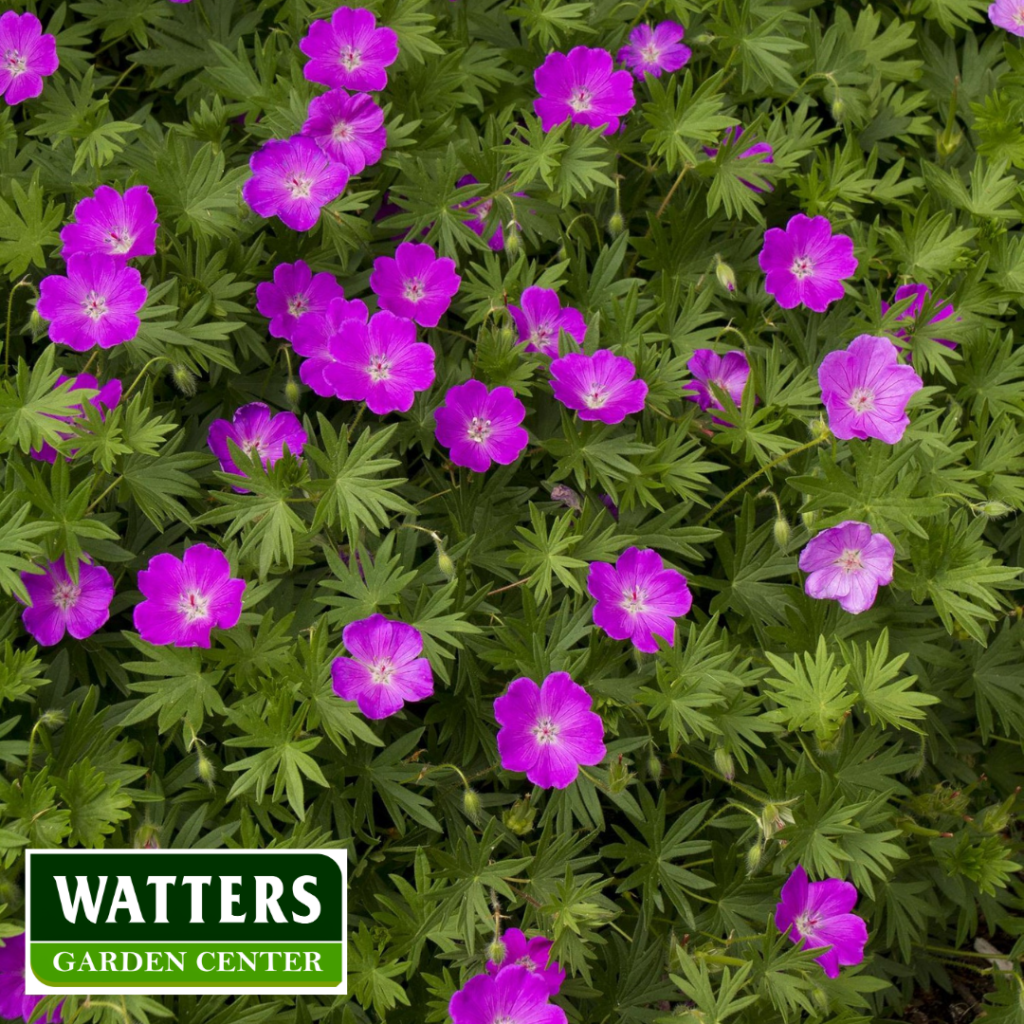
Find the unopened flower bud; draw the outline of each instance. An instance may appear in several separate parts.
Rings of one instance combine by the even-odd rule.
[[[184,364],[176,364],[171,367],[170,377],[174,385],[181,393],[187,397],[193,397],[197,391],[197,383],[194,375]]]
[[[608,229],[611,234],[616,235],[621,234],[625,226],[625,222],[623,216],[619,210],[616,210],[609,219],[608,224]]]
[[[216,778],[216,768],[212,761],[205,756],[201,748],[197,750],[197,759],[196,770],[198,778],[212,788],[213,783]]]
[[[498,339],[502,344],[509,345],[513,344],[516,340],[516,336],[512,328],[508,325],[504,325],[498,329],[497,334]]]
[[[986,516],[988,518],[1000,518],[1012,512],[1012,507],[1000,501],[994,500],[977,504],[972,506],[973,510],[978,514]]]
[[[486,955],[488,960],[499,966],[504,962],[507,954],[507,948],[504,942],[499,938],[497,938],[488,945]]]
[[[950,127],[946,127],[938,136],[936,142],[937,153],[941,159],[945,159],[952,155],[960,146],[963,140],[963,136],[961,132]]]
[[[791,528],[789,523],[785,516],[779,514],[775,521],[773,529],[774,537],[777,544],[780,548],[785,549],[791,537]]]
[[[719,283],[731,293],[736,291],[736,279],[735,274],[730,265],[718,258],[716,263],[715,272]]]
[[[550,495],[553,501],[561,503],[577,512],[581,511],[582,505],[579,494],[565,484],[556,484],[551,490]]]
[[[465,788],[463,796],[463,807],[464,811],[469,818],[475,821],[479,818],[482,806],[481,800],[479,794],[471,788]]]
[[[660,780],[662,774],[663,768],[662,764],[656,754],[652,753],[648,757],[646,766],[648,775],[651,779],[656,781]]]
[[[714,42],[717,38],[714,34],[708,33],[704,33],[695,37],[694,42],[698,46],[707,46]]]
[[[631,774],[621,755],[614,761],[609,768],[608,779],[608,786],[611,793],[616,794],[623,792],[627,788]]]
[[[530,805],[529,795],[519,800],[503,813],[503,821],[506,827],[515,834],[521,836],[528,834],[532,829],[537,812]]]
[[[33,341],[36,340],[46,333],[47,327],[46,322],[37,311],[34,307],[29,317],[29,327]]]
[[[451,557],[444,549],[439,547],[438,550],[438,566],[441,572],[450,580],[455,578],[456,574],[456,569],[454,561]]]
[[[504,238],[504,250],[510,255],[515,255],[519,250],[521,246],[520,238],[514,222],[507,226]]]
[[[746,865],[748,873],[752,873],[756,871],[761,862],[763,854],[763,848],[759,842],[752,845],[748,850],[746,856]]]
[[[832,117],[836,121],[842,121],[845,105],[841,97],[837,96],[832,103],[831,108]]]
[[[716,747],[713,754],[713,759],[715,767],[721,776],[728,782],[732,782],[735,777],[735,763],[731,754],[723,747]]]
[[[286,399],[290,405],[294,406],[298,404],[302,391],[301,387],[295,380],[290,378],[287,382],[284,390]]]

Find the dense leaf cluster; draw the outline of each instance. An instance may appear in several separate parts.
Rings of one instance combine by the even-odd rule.
[[[38,100],[0,111],[0,309],[6,316],[0,399],[0,759],[0,935],[19,931],[24,846],[347,846],[353,864],[348,998],[67,1000],[64,1021],[145,1022],[173,1014],[181,1023],[445,1021],[450,994],[482,965],[497,926],[548,933],[569,976],[561,994],[572,1021],[847,1021],[896,1015],[918,991],[981,975],[989,1021],[1023,1021],[1020,834],[1015,815],[1024,740],[1024,346],[1018,339],[1024,290],[1024,50],[985,20],[986,0],[597,0],[370,0],[402,46],[384,97],[389,147],[302,236],[252,214],[239,195],[257,144],[298,132],[313,94],[296,43],[333,0],[13,0],[57,36],[61,65]],[[457,263],[464,283],[443,325],[420,333],[437,351],[438,383],[405,415],[380,417],[300,388],[290,347],[269,337],[253,293],[279,263],[301,258],[364,297],[373,259],[420,235]],[[40,277],[60,270],[58,234],[76,201],[100,184],[147,184],[160,210],[159,253],[141,264],[150,295],[136,340],[92,357],[53,348],[32,308]],[[639,20],[681,21],[695,56],[680,73],[636,83],[638,105],[616,136],[566,124],[545,135],[532,111],[533,71],[548,51],[584,44],[616,51]],[[901,443],[835,441],[824,427],[816,371],[823,356],[861,333],[893,334],[907,303],[881,308],[907,280],[929,285],[933,298],[904,341],[924,382]],[[538,790],[498,766],[492,702],[516,675],[536,679],[563,669],[588,688],[605,722],[609,758],[564,792]],[[523,355],[506,308],[531,283],[555,288],[588,319],[587,344],[631,357],[650,388],[646,412],[616,427],[581,423],[553,401],[541,355]],[[207,651],[151,647],[131,631],[136,575],[154,554],[202,541],[223,549],[248,583],[242,620]],[[634,545],[655,549],[687,576],[696,600],[671,649],[645,656],[593,629],[585,567]],[[378,611],[419,628],[438,682],[435,698],[374,724],[332,693],[329,672],[345,624]],[[781,310],[765,292],[757,261],[764,230],[799,212],[824,215],[855,241],[860,270],[827,314]],[[872,936],[867,962],[832,981],[770,921],[781,882],[795,865],[856,883]],[[531,445],[518,464],[479,475],[451,466],[433,438],[433,412],[447,387],[471,377],[513,388],[527,406]],[[48,558],[84,552],[113,572],[118,588],[109,625],[89,639],[40,650],[21,628],[22,571]],[[796,556],[814,533],[848,519],[866,521],[896,544],[896,580],[858,617],[804,595]],[[205,444],[209,422],[254,399],[299,413],[311,438],[303,460],[242,464],[248,493],[236,493]],[[712,420],[680,394],[694,348],[743,349],[753,365],[747,397]],[[56,378],[88,366],[97,376],[122,378],[126,398],[103,419],[91,412],[69,440],[59,417],[79,403]],[[466,226],[468,199],[487,197],[506,244],[496,253]],[[1015,965],[1007,977],[974,948],[985,937]],[[28,456],[43,441],[75,457],[49,465]],[[740,156],[756,140],[772,144],[774,163]],[[955,326],[927,324],[943,302],[955,306]],[[550,497],[556,483],[574,489],[578,510]],[[726,128],[742,123],[742,144],[720,145]]]

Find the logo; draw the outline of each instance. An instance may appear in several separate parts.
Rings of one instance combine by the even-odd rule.
[[[138,994],[345,994],[347,861],[344,850],[28,850],[26,862],[26,993],[34,995],[127,992]]]

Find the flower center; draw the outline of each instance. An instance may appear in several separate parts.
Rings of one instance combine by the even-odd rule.
[[[859,572],[864,568],[860,549],[844,549],[840,556],[835,560],[834,564],[839,567],[846,573]]]
[[[241,445],[250,457],[254,456],[259,457],[262,461],[266,453],[266,450],[262,439],[252,439]]]
[[[332,136],[335,142],[347,142],[352,140],[354,132],[351,125],[344,121],[339,121],[335,123],[332,132]]]
[[[310,198],[313,182],[312,178],[298,173],[293,173],[286,181],[286,186],[289,190],[293,199],[304,198]]]
[[[474,416],[469,425],[467,431],[467,436],[469,440],[477,443],[482,444],[489,438],[492,432],[491,420]]]
[[[368,667],[371,677],[372,682],[377,685],[383,686],[387,686],[391,684],[395,670],[390,658],[383,657],[379,659],[369,663]]]
[[[191,590],[180,596],[178,603],[178,610],[188,624],[204,621],[209,617],[209,607],[210,601],[208,596],[199,593],[195,590]]]
[[[633,586],[632,588],[624,592],[623,597],[622,609],[629,615],[636,615],[644,612],[646,607],[645,603],[646,597],[645,592],[639,586]]]
[[[413,278],[405,282],[403,294],[405,299],[412,302],[419,302],[424,296],[425,290],[423,281],[417,278]]]
[[[816,917],[811,916],[809,912],[804,913],[796,916],[794,922],[801,935],[806,938],[812,938],[816,930],[820,920]]]
[[[367,371],[373,383],[377,383],[388,380],[390,377],[391,364],[388,356],[384,354],[371,356]]]
[[[660,50],[654,43],[650,43],[640,49],[640,55],[646,63],[655,64],[659,61],[660,55]]]
[[[602,408],[609,401],[610,393],[606,385],[596,382],[592,382],[586,390],[583,397],[585,405],[589,408],[594,409]]]
[[[492,1024],[517,1024],[513,1017],[506,1015],[501,1015],[493,1019]]]
[[[53,602],[62,612],[66,612],[76,604],[81,593],[81,587],[69,581],[65,582],[57,582],[54,586],[52,597]]]
[[[94,291],[90,291],[82,302],[82,307],[86,315],[95,322],[98,321],[107,314],[108,310],[105,296],[101,296]]]
[[[557,740],[558,732],[558,728],[551,718],[546,717],[539,720],[531,730],[539,743],[545,745],[554,744]]]
[[[108,244],[111,253],[115,255],[125,255],[130,250],[133,243],[133,237],[125,227],[108,231]]]
[[[536,969],[536,964],[532,958],[528,956],[524,956],[514,962],[514,964],[526,967],[528,970],[532,971]]]
[[[586,89],[582,87],[575,87],[569,95],[568,103],[574,112],[586,112],[590,110],[593,100],[592,94]]]
[[[24,73],[27,69],[27,58],[21,54],[18,50],[12,49],[7,49],[4,54],[4,67],[11,75],[16,76]]]
[[[795,257],[791,267],[791,273],[799,280],[803,280],[814,275],[814,263],[807,255]]]
[[[342,48],[339,59],[344,69],[350,72],[361,66],[363,62],[361,52],[350,46]]]
[[[847,404],[858,416],[867,412],[874,411],[875,407],[874,401],[875,397],[874,392],[867,388],[862,387],[854,389],[847,400]]]
[[[289,299],[287,303],[288,312],[293,317],[299,317],[309,309],[308,300],[305,294],[296,294]]]

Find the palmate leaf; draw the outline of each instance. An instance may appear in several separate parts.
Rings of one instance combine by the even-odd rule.
[[[126,793],[119,792],[120,786],[118,782],[108,782],[103,772],[93,767],[87,757],[73,765],[64,779],[56,779],[56,787],[62,801],[69,809],[70,845],[91,848],[103,848],[106,838],[114,833],[117,823],[130,817],[129,807],[133,805],[132,797]]]
[[[310,489],[319,496],[311,528],[313,532],[325,525],[338,526],[354,538],[363,527],[376,535],[381,527],[391,523],[394,515],[413,514],[414,508],[395,491],[406,482],[405,478],[384,475],[400,464],[396,458],[380,457],[394,435],[396,429],[393,425],[375,433],[367,426],[351,449],[344,428],[339,434],[322,414],[318,414],[319,434],[323,451],[308,445],[304,452],[324,475],[310,481]]]
[[[82,403],[97,394],[89,389],[82,389],[70,395],[71,380],[67,380],[57,385],[62,370],[54,366],[54,347],[47,347],[32,367],[19,358],[15,377],[0,384],[0,450],[5,452],[17,447],[23,453],[41,449],[47,444],[56,447],[62,445],[62,433],[67,433],[67,423],[60,420],[75,418]]]
[[[0,268],[5,274],[13,276],[24,273],[30,264],[43,269],[47,265],[43,248],[59,244],[58,230],[64,218],[64,205],[47,200],[44,208],[44,192],[39,183],[39,174],[37,170],[26,190],[15,177],[10,184],[15,209],[0,196]]]
[[[53,524],[29,521],[31,505],[23,502],[23,495],[13,492],[0,502],[0,588],[9,595],[14,595],[26,605],[31,602],[20,575],[23,572],[33,573],[41,570],[32,561],[42,556],[42,548],[35,542],[53,530]]]

